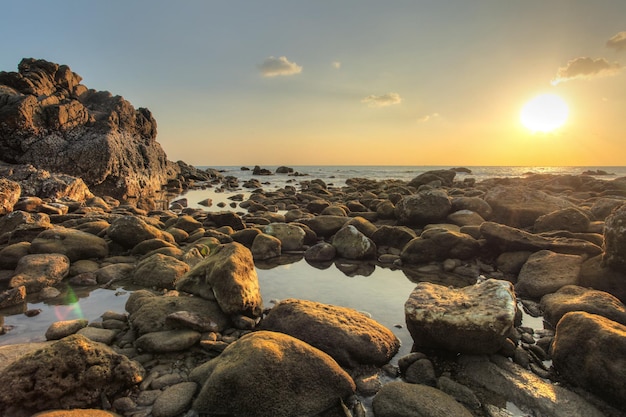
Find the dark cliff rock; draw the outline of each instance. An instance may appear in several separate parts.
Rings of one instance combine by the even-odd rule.
[[[18,66],[18,72],[0,72],[0,159],[11,164],[30,164],[38,168],[82,178],[93,192],[122,199],[150,196],[178,172],[178,166],[167,161],[165,152],[156,140],[157,129],[155,120],[149,110],[144,108],[136,109],[122,97],[113,95],[109,92],[90,89],[80,83],[82,78],[65,65],[25,57]]]

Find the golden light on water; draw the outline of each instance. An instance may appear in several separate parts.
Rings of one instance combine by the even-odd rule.
[[[520,121],[525,127],[533,132],[549,133],[559,128],[565,124],[568,118],[569,110],[567,103],[560,97],[554,94],[541,94],[528,101],[523,107],[520,113]]]

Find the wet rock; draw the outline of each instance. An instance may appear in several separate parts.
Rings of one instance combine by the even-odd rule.
[[[373,241],[362,233],[353,225],[347,225],[341,228],[334,236],[331,243],[336,250],[338,256],[348,259],[366,259],[375,257],[377,249]]]
[[[321,242],[312,246],[305,251],[305,259],[310,262],[319,262],[330,261],[334,259],[336,255],[336,248],[331,244],[327,242]]]
[[[552,212],[541,216],[535,221],[533,228],[534,232],[536,233],[559,230],[564,230],[572,232],[588,232],[590,225],[590,220],[587,214],[580,209],[575,207],[571,207]]]
[[[220,356],[194,369],[189,378],[202,387],[191,409],[199,413],[209,413],[267,417],[290,417],[296,415],[316,415],[333,407],[339,406],[339,400],[353,394],[355,390],[354,383],[348,374],[344,372],[331,357],[319,350],[299,340],[284,334],[265,331],[257,331],[244,336],[224,350]]]
[[[19,199],[21,192],[21,188],[18,182],[9,180],[5,178],[0,178],[0,215],[4,215],[9,213],[13,211],[14,206]]]
[[[404,247],[400,255],[403,262],[410,264],[414,264],[425,263],[433,261],[442,261],[448,258],[468,259],[477,255],[480,249],[480,245],[478,241],[466,234],[449,230],[442,228],[433,228],[423,232],[420,236],[408,242]]]
[[[344,225],[351,219],[345,216],[336,216],[326,215],[322,216],[318,216],[311,218],[304,218],[297,221],[309,227],[318,236],[327,238],[332,236],[344,226]]]
[[[569,417],[577,415],[588,417],[604,417],[603,413],[580,396],[565,388],[548,382],[504,357],[497,355],[489,356],[462,356],[459,361],[461,376],[474,385],[488,390],[501,396],[504,400],[512,402],[519,407],[531,410],[542,415],[557,417]]]
[[[54,286],[60,282],[68,275],[70,262],[66,256],[61,254],[33,254],[22,257],[19,261],[14,274],[10,281],[9,286],[15,288],[24,285],[28,294],[40,291],[43,287]]]
[[[201,337],[200,333],[196,331],[188,329],[181,329],[177,330],[167,330],[147,333],[139,337],[135,342],[135,347],[139,350],[154,353],[162,353],[182,351],[187,349],[199,342]]]
[[[75,320],[58,321],[51,324],[48,328],[45,334],[46,340],[59,340],[67,336],[74,334],[79,330],[87,326],[89,321],[85,319],[73,319]]]
[[[584,312],[568,312],[558,323],[554,340],[552,352],[553,364],[556,370],[570,382],[575,385],[583,387],[608,401],[617,407],[622,409],[626,401],[626,387],[623,383],[626,378],[626,368],[623,360],[626,356],[626,326],[613,321],[601,316]]]
[[[113,397],[137,385],[142,380],[144,371],[141,366],[122,355],[116,353],[105,345],[93,342],[79,335],[72,335],[34,352],[25,355],[14,362],[0,374],[0,380],[3,388],[0,392],[0,408],[8,415],[15,415],[23,410],[33,412],[58,408],[88,408],[99,405],[102,396]]]
[[[177,281],[190,269],[186,263],[172,257],[156,253],[139,262],[132,275],[132,283],[144,286],[170,289],[174,289]]]
[[[488,190],[484,197],[485,201],[489,204],[493,211],[492,221],[516,228],[521,228],[532,227],[539,217],[561,209],[574,207],[573,203],[567,200],[547,194],[546,192],[531,188],[522,186],[497,186]]]
[[[435,388],[424,385],[406,383],[400,381],[396,381],[385,384],[374,398],[372,402],[374,413],[377,417],[413,416],[418,417],[452,416],[463,417],[472,417],[471,413],[451,396]]]
[[[408,367],[404,373],[404,377],[405,381],[411,383],[416,384],[420,384],[432,386],[436,385],[436,376],[434,367],[432,363],[429,359],[423,358],[425,359],[419,359],[414,362]]]
[[[135,269],[135,265],[127,263],[117,263],[104,266],[95,271],[96,279],[99,284],[104,284],[116,282],[130,277]]]
[[[372,236],[377,230],[377,226],[375,225],[369,220],[361,216],[366,216],[368,213],[361,213],[359,216],[353,217],[344,226],[349,226],[350,225],[354,227],[364,235],[368,237],[368,238],[372,238]]]
[[[108,329],[88,326],[81,329],[76,333],[86,338],[95,342],[102,343],[106,345],[111,345],[116,337],[119,331],[112,329]]]
[[[161,239],[174,244],[174,240],[168,232],[164,232],[156,227],[149,224],[140,218],[135,216],[123,216],[112,221],[110,226],[107,230],[107,235],[115,242],[126,248],[132,248],[143,241],[151,239]]]
[[[529,257],[527,261],[521,269],[515,288],[519,295],[534,298],[540,298],[547,294],[555,292],[565,285],[577,285],[579,281],[579,276],[583,260],[582,256],[574,255],[561,254],[545,250],[534,253]]]
[[[437,383],[436,387],[440,390],[456,399],[460,403],[471,410],[477,410],[481,407],[481,403],[474,392],[470,388],[451,379],[445,376],[442,376],[437,379]]]
[[[283,251],[297,251],[303,249],[306,233],[298,226],[286,223],[271,223],[263,228],[264,233],[275,237],[280,240]]]
[[[183,413],[188,409],[197,390],[197,384],[194,382],[183,382],[166,388],[161,395],[159,395],[154,403],[152,410],[152,417],[174,417]]]
[[[396,205],[395,210],[396,217],[401,224],[422,226],[431,223],[435,223],[444,219],[450,213],[452,205],[450,199],[445,191],[437,189],[423,191],[413,195],[404,196]]]
[[[405,305],[406,324],[416,346],[420,347],[442,349],[454,352],[481,353],[494,353],[501,349],[514,326],[516,313],[516,298],[511,284],[507,281],[490,279],[475,285],[457,289],[426,282],[419,283],[409,297]]]
[[[18,287],[7,290],[0,293],[0,309],[2,309],[22,304],[26,302],[26,298],[27,292],[25,286],[18,286]]]
[[[360,364],[365,365],[369,364],[381,366],[387,363],[399,349],[399,341],[392,332],[374,320],[353,309],[297,299],[286,299],[277,304],[263,320],[260,325],[262,329],[288,334],[309,344],[327,353],[343,366],[354,367]]]
[[[605,240],[604,245],[603,263],[610,268],[621,272],[626,273],[626,205],[623,205],[612,213],[605,221],[605,227],[604,236]]]
[[[277,257],[281,255],[281,240],[273,236],[264,233],[260,233],[255,237],[250,250],[252,254],[254,260],[265,260]]]
[[[371,237],[377,247],[391,247],[399,249],[402,249],[408,242],[417,237],[417,235],[414,230],[406,226],[396,226],[382,225],[375,231]]]
[[[103,238],[78,230],[61,227],[55,227],[55,228],[43,231],[31,242],[30,253],[51,253],[64,254],[73,262],[81,259],[100,258],[107,257],[109,252],[107,243]]]
[[[626,306],[615,297],[610,294],[605,292],[573,285],[568,285],[559,289],[557,292],[543,296],[541,300],[541,308],[544,313],[544,319],[554,327],[565,314],[571,311],[581,311],[602,316],[626,326]]]
[[[194,294],[209,300],[216,300],[222,310],[229,315],[241,314],[255,316],[259,316],[262,311],[262,300],[257,276],[251,252],[243,245],[233,242],[216,247],[205,259],[194,267],[180,279],[176,286],[178,290]]]
[[[173,296],[158,296],[146,290],[139,290],[132,293],[126,304],[126,310],[130,313],[129,321],[134,329],[141,335],[147,333],[186,327],[167,319],[170,314],[187,311],[199,317],[204,323],[215,323],[211,326],[221,332],[230,326],[230,320],[221,310],[215,301],[206,300],[199,297]]]

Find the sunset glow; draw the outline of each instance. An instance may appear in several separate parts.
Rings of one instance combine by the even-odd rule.
[[[551,132],[559,128],[565,124],[567,120],[569,112],[568,106],[562,98],[553,94],[542,94],[528,101],[523,107],[520,114],[520,121],[525,127],[534,132],[539,132],[546,133]]]

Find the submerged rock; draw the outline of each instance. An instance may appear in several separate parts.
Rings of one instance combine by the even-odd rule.
[[[417,347],[440,349],[455,352],[478,353],[495,353],[503,347],[507,338],[514,327],[517,309],[515,296],[512,285],[507,281],[491,279],[475,285],[457,289],[426,282],[419,283],[409,297],[405,304],[405,313],[407,327]]]
[[[297,339],[285,334],[265,331],[258,331],[244,336],[227,347],[220,356],[194,369],[189,378],[202,387],[191,409],[199,413],[212,413],[222,415],[269,417],[314,416],[334,407],[340,407],[340,400],[354,394],[355,388],[353,380],[332,358],[323,352]]]

